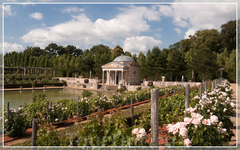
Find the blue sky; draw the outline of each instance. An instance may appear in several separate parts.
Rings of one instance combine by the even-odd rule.
[[[236,19],[236,4],[219,3],[209,4],[185,4],[181,3],[163,4],[159,3],[153,4],[80,4],[23,4],[5,3],[4,8],[4,52],[19,51],[23,51],[27,46],[39,46],[44,49],[50,43],[55,43],[62,46],[73,45],[83,50],[90,48],[94,45],[103,44],[113,48],[118,44],[126,51],[137,54],[140,52],[146,53],[148,49],[152,49],[153,46],[157,46],[161,49],[168,48],[168,46],[188,37],[188,35],[193,34],[198,30],[214,28],[220,30],[220,26],[228,21]]]

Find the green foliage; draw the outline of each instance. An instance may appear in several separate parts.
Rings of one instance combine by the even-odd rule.
[[[122,93],[126,90],[123,88],[119,88],[121,89],[117,89],[116,91]]]
[[[82,97],[89,97],[94,94],[93,93],[93,92],[87,90],[83,90],[82,95]]]
[[[5,121],[4,126],[4,130],[7,136],[12,137],[24,135],[27,128],[28,128],[28,124],[27,120],[26,115],[22,109],[21,110],[21,106],[19,110],[11,109],[9,113],[9,117],[5,112],[5,117],[4,115]]]
[[[135,88],[139,91],[141,90],[141,87],[139,87]]]
[[[40,127],[37,131],[37,140],[36,142],[37,146],[64,146],[62,145],[68,146],[70,144],[70,140],[66,138],[65,139],[61,137],[58,133],[56,129],[54,129],[51,125],[47,125],[44,129],[44,127]]]
[[[103,115],[97,115],[99,116],[89,118],[88,123],[78,125],[80,126],[79,128],[85,130],[78,130],[77,133],[77,138],[75,142],[74,143],[79,146],[129,146],[134,145],[138,146],[143,145],[148,145],[148,143],[145,143],[145,139],[144,137],[142,141],[137,141],[134,136],[131,132],[133,128],[129,127],[126,123],[126,119],[122,119],[121,116],[121,112],[117,111],[116,113],[111,115],[112,116],[108,119],[104,118],[100,120],[102,122],[102,126],[99,122],[98,117]]]

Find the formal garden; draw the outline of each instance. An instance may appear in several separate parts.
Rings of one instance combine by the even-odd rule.
[[[4,131],[7,136],[18,136],[23,135],[27,128],[31,128],[33,119],[38,119],[38,125],[36,145],[41,146],[142,146],[157,145],[150,141],[151,137],[151,104],[147,103],[138,107],[134,106],[134,124],[131,120],[131,116],[129,110],[120,110],[126,105],[131,104],[131,100],[135,102],[142,102],[151,98],[151,91],[154,87],[148,90],[139,89],[138,91],[132,92],[115,93],[113,96],[108,98],[104,95],[100,95],[94,98],[88,98],[89,92],[85,92],[78,100],[61,99],[51,105],[51,101],[42,95],[34,98],[33,103],[24,105],[17,110],[13,109],[7,112],[5,106],[4,118],[5,124]],[[189,108],[185,109],[186,90],[184,86],[176,86],[161,88],[157,88],[160,97],[158,101],[158,126],[162,129],[167,127],[167,134],[159,138],[164,141],[160,146],[228,146],[228,144],[234,134],[230,129],[233,127],[232,119],[234,115],[233,107],[235,107],[233,102],[231,102],[232,88],[227,80],[223,80],[221,84],[216,85],[214,89],[208,83],[207,92],[200,93],[199,87],[191,88],[189,96],[190,97]],[[78,118],[74,125],[64,130],[58,131],[51,126],[69,118]],[[105,117],[100,113],[112,108],[118,108],[110,112],[111,116]],[[23,143],[17,144],[14,146],[31,146],[31,139]],[[175,92],[175,95],[162,96]],[[81,124],[86,118],[87,122]]]

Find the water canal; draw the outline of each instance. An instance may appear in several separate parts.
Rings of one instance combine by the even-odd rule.
[[[39,90],[35,90],[17,91],[5,91],[4,94],[4,104],[6,107],[7,102],[10,102],[10,108],[17,108],[25,103],[29,104],[32,103],[32,99],[34,95],[42,94],[46,94],[47,97],[50,101],[55,102],[60,99],[72,99],[77,100],[78,96],[81,96],[81,94],[83,91],[84,90],[76,89],[70,89],[66,88],[68,89],[55,89]],[[96,91],[90,91],[94,93],[93,94],[91,97],[96,97],[98,94],[105,95],[108,97],[111,97],[113,93],[112,92]]]

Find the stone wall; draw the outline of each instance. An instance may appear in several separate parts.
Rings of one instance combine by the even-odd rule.
[[[128,76],[128,83],[135,85],[140,84],[140,67],[139,66],[135,66],[131,65],[129,69]]]
[[[159,81],[153,81],[153,85],[157,87],[168,86],[177,85],[181,84],[179,85],[183,85],[186,86],[186,84],[190,84],[190,87],[195,86],[200,86],[201,82],[178,82],[164,81],[165,82]],[[143,81],[142,85],[145,86],[147,86],[149,81]]]
[[[127,85],[129,86],[124,86],[126,87],[128,91],[136,91],[137,88],[141,86],[141,89],[147,89],[151,88],[147,86],[135,85]]]
[[[63,77],[59,77],[59,80],[60,82],[65,81],[67,82],[67,86],[72,87],[87,88],[98,89],[98,79],[94,79],[82,78],[77,78]],[[88,79],[88,83],[83,82],[87,79]]]

